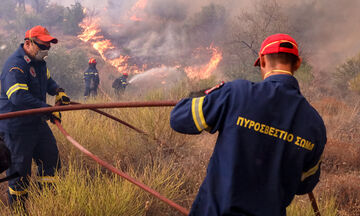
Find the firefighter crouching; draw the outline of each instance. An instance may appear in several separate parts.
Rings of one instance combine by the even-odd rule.
[[[98,71],[96,67],[97,61],[96,63],[96,59],[92,58],[88,61],[89,65],[87,69],[84,73],[85,87],[84,98],[87,99],[87,97],[91,95],[95,97],[96,95],[97,97],[97,92],[98,86],[100,81]]]
[[[119,96],[123,94],[128,84],[129,84],[127,80],[128,76],[128,73],[124,72],[122,76],[114,80],[113,85],[112,83],[112,88],[114,88],[114,91],[117,96]]]
[[[55,44],[59,41],[50,35],[46,28],[40,26],[36,26],[26,32],[24,43],[9,57],[4,66],[0,77],[1,81],[0,113],[6,113],[29,109],[45,107],[50,107],[46,102],[46,93],[56,97],[56,103],[62,105],[70,104],[70,100],[62,88],[53,80],[44,60],[48,53],[51,47],[51,43]],[[60,112],[54,112],[46,115],[40,114],[26,116],[0,120],[0,132],[3,133],[6,146],[11,151],[11,163],[10,167],[7,171],[7,176],[17,172],[20,176],[9,181],[9,186],[8,191],[10,204],[18,199],[22,205],[27,195],[27,189],[31,172],[32,158],[35,161],[38,169],[37,173],[40,177],[40,185],[54,183],[54,174],[56,170],[60,168],[59,154],[55,139],[46,121],[49,118],[52,123],[56,119],[61,120],[61,116]]]
[[[267,37],[262,44],[255,66],[260,66],[263,82],[255,83],[245,80],[238,80],[217,86],[205,96],[201,97],[183,99],[172,109],[170,122],[173,129],[179,132],[189,134],[198,134],[205,130],[211,133],[218,132],[218,138],[211,158],[208,165],[206,176],[199,190],[191,209],[190,215],[241,215],[274,216],[286,215],[286,208],[291,202],[296,194],[305,194],[311,192],[319,181],[321,157],[326,141],[326,131],[322,118],[301,94],[298,83],[293,74],[300,67],[301,61],[296,41],[288,35],[282,34],[278,34]]]

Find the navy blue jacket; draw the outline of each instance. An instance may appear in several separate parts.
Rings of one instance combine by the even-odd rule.
[[[55,81],[51,78],[49,70],[47,69],[45,61],[33,61],[26,55],[22,43],[14,54],[9,57],[4,66],[0,77],[1,81],[0,109],[0,113],[5,113],[35,108],[48,107],[46,103],[46,94],[55,95],[58,87]],[[37,115],[33,115],[8,119],[0,120],[0,131],[12,133],[31,133],[36,132],[39,125],[43,120],[42,119],[43,115],[39,114]]]
[[[89,66],[84,73],[84,79],[92,79],[94,83],[98,84],[99,82],[99,76],[98,71],[95,64],[89,64]]]
[[[291,202],[295,194],[304,194],[312,191],[319,180],[320,170],[320,160],[326,141],[326,131],[322,118],[300,93],[298,82],[293,76],[285,75],[274,75],[257,84],[244,80],[238,80],[228,83],[204,97],[182,99],[171,112],[171,127],[178,132],[189,134],[198,134],[205,129],[211,133],[219,132],[217,141],[207,169],[207,175],[200,188],[192,207],[190,215],[272,215],[277,216],[286,214],[286,208]]]
[[[113,85],[112,83],[112,88],[113,88],[117,90],[122,90],[120,89],[124,90],[128,84],[127,79],[127,77],[126,76],[122,76],[114,80]]]

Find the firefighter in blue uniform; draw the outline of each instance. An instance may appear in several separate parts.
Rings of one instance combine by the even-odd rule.
[[[112,88],[114,88],[114,91],[117,96],[119,96],[123,94],[125,90],[128,85],[129,84],[127,80],[128,76],[128,73],[126,72],[124,72],[122,76],[114,80],[113,85],[112,83]]]
[[[52,43],[56,44],[58,40],[50,35],[46,28],[40,26],[36,26],[26,32],[24,43],[9,57],[4,66],[0,77],[1,81],[0,113],[6,113],[29,109],[45,107],[49,106],[46,102],[46,93],[52,95],[56,95],[56,103],[60,105],[70,104],[70,99],[52,78],[44,60],[47,55]],[[12,204],[15,200],[24,201],[27,196],[28,179],[31,174],[31,168],[32,158],[37,163],[40,179],[40,183],[53,183],[54,179],[54,173],[60,166],[59,154],[55,139],[46,121],[49,117],[52,122],[56,119],[61,120],[61,115],[58,111],[47,115],[42,114],[6,119],[0,121],[0,130],[4,135],[5,144],[10,149],[11,155],[11,165],[7,172],[8,176],[17,172],[20,176],[9,181],[9,199]]]
[[[84,95],[85,99],[92,93],[93,96],[96,96],[99,83],[99,76],[98,71],[96,67],[97,61],[96,63],[96,59],[92,58],[89,61],[89,65],[87,69],[84,73],[85,86],[85,90]]]
[[[206,175],[191,209],[190,215],[240,215],[273,216],[286,215],[286,208],[291,202],[295,194],[304,194],[312,191],[319,180],[321,156],[326,142],[326,130],[322,119],[315,109],[310,105],[300,92],[298,83],[293,74],[300,67],[301,62],[296,41],[288,35],[282,34],[277,34],[268,37],[262,44],[258,59],[255,65],[260,67],[263,81],[258,83],[242,80],[238,80],[220,85],[205,96],[196,98],[188,98],[180,101],[171,112],[171,127],[178,132],[189,134],[198,134],[205,130],[211,133],[218,132],[218,138],[211,158],[209,162]]]

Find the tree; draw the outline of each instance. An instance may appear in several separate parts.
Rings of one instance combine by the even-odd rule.
[[[81,32],[81,28],[79,27],[79,23],[81,23],[85,16],[82,5],[78,2],[77,2],[73,5],[70,6],[72,7],[67,7],[65,11],[64,22],[63,29],[65,34],[76,35],[77,35]]]
[[[230,79],[235,79],[239,78],[248,79],[254,81],[259,81],[261,78],[257,68],[253,67],[253,64],[257,58],[262,41],[269,35],[281,32],[284,33],[289,33],[293,32],[293,28],[288,21],[288,17],[282,12],[282,7],[278,4],[277,0],[259,0],[254,2],[254,10],[247,10],[241,13],[233,23],[231,28],[234,33],[230,36],[224,48],[224,55],[223,70]]]
[[[37,14],[43,13],[42,12],[49,4],[49,0],[32,0],[31,4],[32,6],[35,10]]]
[[[50,30],[52,26],[61,26],[63,25],[64,17],[64,13],[65,9],[63,6],[56,4],[51,4],[47,6],[40,15],[44,25],[49,27],[49,31]]]

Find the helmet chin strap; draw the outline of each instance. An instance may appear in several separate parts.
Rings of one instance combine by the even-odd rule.
[[[264,75],[264,79],[265,79],[269,76],[270,76],[271,73],[277,73],[275,72],[281,73],[288,74],[292,76],[293,75],[292,72],[284,70],[275,69],[273,70],[272,70],[268,72]]]

